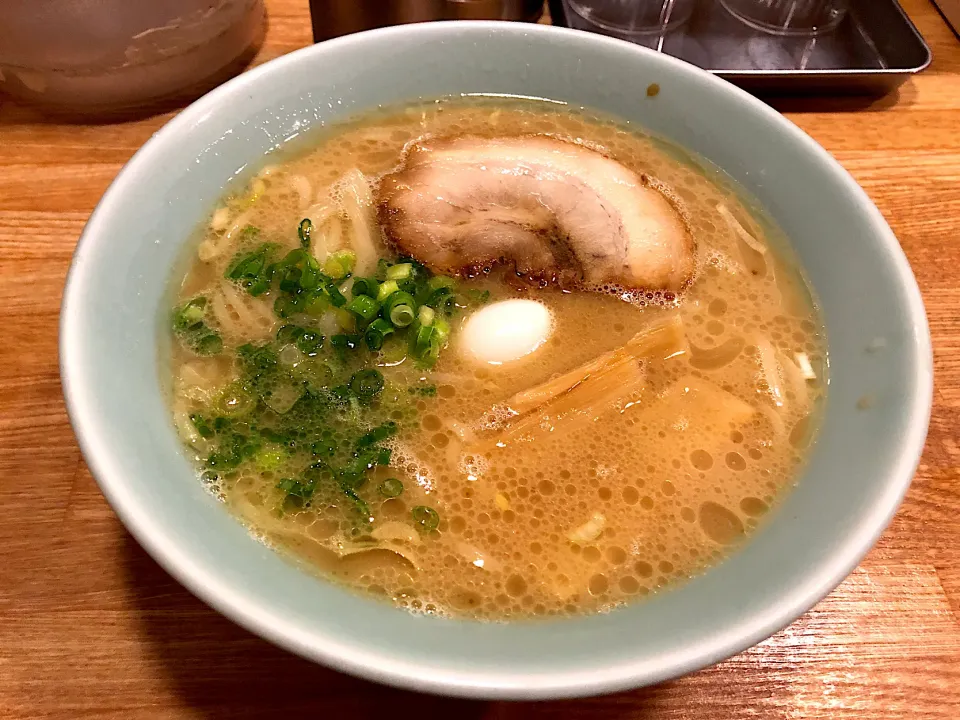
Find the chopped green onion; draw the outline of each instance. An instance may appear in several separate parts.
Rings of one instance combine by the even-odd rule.
[[[310,246],[312,230],[312,221],[308,218],[304,218],[300,223],[298,227],[298,235],[300,242],[302,248],[309,248]]]
[[[430,290],[424,303],[436,307],[434,303],[439,302],[442,298],[453,295],[453,291],[451,287],[443,286]]]
[[[227,452],[213,452],[208,457],[206,461],[208,467],[224,470],[228,470],[236,467],[242,462],[243,458],[235,454]]]
[[[284,295],[279,295],[274,302],[274,313],[281,318],[286,318],[296,313],[298,309],[296,300],[290,296]]]
[[[382,303],[391,295],[399,291],[398,283],[394,280],[387,280],[379,286],[376,297],[378,301]]]
[[[318,264],[312,256],[308,258],[301,273],[300,282],[300,288],[304,291],[310,292],[316,289],[320,286],[322,277]]]
[[[394,326],[400,328],[405,327],[411,324],[415,318],[416,307],[416,303],[412,295],[406,292],[398,291],[390,295],[384,303],[384,314]]]
[[[325,290],[330,299],[331,304],[336,308],[340,308],[346,305],[347,301],[344,295],[340,291],[333,282],[326,284]]]
[[[332,457],[335,455],[337,447],[336,443],[332,440],[322,439],[311,444],[310,448],[312,455],[323,457]]]
[[[296,346],[300,351],[309,356],[316,355],[318,350],[322,347],[324,338],[317,332],[310,330],[305,330],[296,340]]]
[[[366,295],[356,295],[352,301],[347,305],[347,309],[366,321],[372,320],[377,314],[379,310],[379,303],[374,299]]]
[[[356,446],[358,450],[381,442],[391,437],[397,433],[398,427],[396,421],[388,421],[363,434],[356,442]]]
[[[419,360],[428,367],[433,365],[436,361],[439,355],[441,347],[440,343],[432,343],[428,349]]]
[[[341,263],[339,262],[331,256],[326,259],[324,263],[323,268],[324,273],[335,280],[341,279],[347,275],[347,272]]]
[[[395,498],[400,496],[404,489],[403,484],[398,478],[392,477],[387,479],[380,485],[379,490],[381,495],[387,498]]]
[[[318,317],[324,314],[331,306],[330,302],[327,296],[323,294],[314,294],[311,300],[305,305],[304,312],[314,317]]]
[[[303,476],[312,486],[316,486],[320,481],[333,479],[334,472],[326,464],[321,461],[312,463],[304,472]],[[335,452],[335,445],[333,449]]]
[[[340,250],[334,252],[331,256],[339,262],[346,269],[347,273],[352,273],[356,262],[356,253],[350,250]]]
[[[354,280],[351,291],[354,298],[361,296],[368,296],[372,298],[377,298],[378,292],[378,284],[375,278],[356,277]]]
[[[376,464],[374,455],[368,453],[354,458],[337,471],[337,478],[339,483],[343,489],[349,488],[353,489],[358,488],[365,484],[367,478],[364,473],[373,468]]]
[[[421,289],[413,279],[397,281],[401,291],[408,293],[415,298],[417,297],[420,289]]]
[[[207,300],[204,296],[199,296],[190,300],[174,313],[174,330],[177,332],[184,332],[190,330],[198,330],[202,327],[205,314],[205,308]]]
[[[277,342],[282,345],[293,344],[305,333],[304,329],[295,325],[283,325],[278,330],[276,336]]]
[[[278,265],[277,263],[267,264],[268,257],[274,252],[276,245],[269,243],[265,243],[252,252],[237,254],[224,274],[225,278],[236,281],[253,296],[258,296],[270,289],[273,277]]]
[[[223,348],[223,342],[218,333],[211,332],[201,336],[193,342],[193,346],[194,352],[199,355],[207,356],[217,354],[221,352]]]
[[[409,263],[400,263],[387,268],[385,275],[387,280],[403,280],[409,278],[412,272],[413,266]]]
[[[441,317],[437,317],[433,323],[433,327],[435,331],[435,336],[438,342],[442,344],[448,339],[450,332],[450,326],[448,321]]]
[[[211,437],[215,434],[215,429],[208,424],[203,416],[196,414],[191,414],[190,419],[193,424],[202,438],[207,439]]]
[[[443,343],[441,336],[442,332],[438,332],[437,327],[417,324],[415,332],[411,334],[410,345],[412,351],[416,359],[424,364],[431,365],[436,361]]]
[[[389,313],[390,320],[396,327],[401,328],[408,326],[413,322],[415,316],[413,307],[406,305],[398,305]]]
[[[237,256],[228,268],[225,274],[227,279],[238,280],[242,278],[254,278],[263,270],[265,263],[265,254],[259,250]]]
[[[330,339],[333,347],[340,350],[354,350],[359,346],[360,338],[358,335],[350,334],[338,334],[332,336]]]
[[[423,505],[412,508],[412,517],[416,525],[421,529],[428,532],[434,530],[439,526],[440,518],[438,513],[432,508]]]
[[[273,308],[276,315],[281,318],[285,318],[293,314],[293,309],[291,306],[291,301],[289,297],[282,295],[278,295],[275,300]]]
[[[344,487],[343,491],[346,496],[352,500],[358,512],[363,518],[367,520],[371,519],[371,513],[368,505],[353,489]]]
[[[455,309],[455,297],[449,287],[440,287],[430,293],[428,297],[424,300],[424,304],[444,313],[449,314]]]
[[[456,279],[446,276],[438,275],[433,277],[428,281],[427,285],[430,290],[435,291],[442,288],[453,289],[456,285]]]
[[[301,269],[294,266],[287,268],[281,277],[279,285],[281,291],[291,293],[298,293],[301,289],[301,279],[302,273]]]
[[[428,272],[423,264],[412,257],[407,256],[398,258],[397,264],[401,264],[403,263],[411,265],[413,274],[422,276],[424,279],[428,276]]]
[[[283,292],[298,293],[304,290],[308,291],[315,290],[327,279],[320,271],[320,266],[314,257],[305,253],[301,250],[294,250],[278,264],[280,271],[280,288]]]
[[[419,307],[418,320],[421,325],[425,327],[429,326],[433,323],[435,316],[435,311],[431,308],[425,305]]]
[[[297,248],[288,252],[286,256],[276,264],[281,267],[290,267],[295,266],[302,262],[307,256],[307,254],[305,250],[301,248]]]
[[[270,443],[262,448],[256,455],[256,462],[259,468],[266,471],[273,470],[279,467],[283,462],[286,457],[286,452],[278,444]]]
[[[339,308],[334,311],[335,318],[339,327],[345,331],[352,333],[357,329],[357,316],[350,312],[344,308]]]
[[[364,369],[355,373],[351,378],[349,386],[352,391],[362,398],[369,398],[378,394],[384,388],[384,379],[382,373],[374,369]]]
[[[394,332],[394,327],[385,320],[381,318],[376,318],[367,328],[364,335],[367,346],[370,350],[375,351],[379,350],[383,347],[384,338]]]
[[[296,500],[295,504],[299,506],[310,499],[314,493],[315,489],[315,480],[307,481],[290,478],[284,478],[278,483],[276,487],[286,493],[288,499]]]
[[[436,331],[434,327],[422,325],[417,328],[413,338],[413,346],[418,356],[423,354],[430,346]]]
[[[346,250],[341,250],[331,254],[327,259],[324,265],[324,272],[328,275],[335,279],[340,279],[351,273],[355,265],[356,259],[356,255],[352,251]]]
[[[237,348],[237,354],[242,369],[246,374],[256,376],[272,373],[277,368],[277,356],[274,348],[267,344],[259,346],[248,343]]]
[[[337,404],[341,406],[352,405],[357,398],[347,385],[339,385],[330,388],[330,392]]]
[[[271,265],[264,273],[254,280],[250,281],[246,288],[251,296],[258,297],[268,290],[269,290],[272,282],[273,273]]]

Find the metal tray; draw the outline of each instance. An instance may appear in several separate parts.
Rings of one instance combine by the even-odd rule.
[[[930,48],[896,0],[852,0],[848,15],[833,33],[814,38],[792,38],[775,36],[752,29],[733,17],[715,0],[699,0],[687,25],[665,35],[648,36],[640,42],[704,68],[751,91],[767,93],[814,93],[881,94],[892,91],[912,75],[925,69],[932,60]],[[564,11],[562,0],[550,0],[552,23],[564,26],[575,19]]]

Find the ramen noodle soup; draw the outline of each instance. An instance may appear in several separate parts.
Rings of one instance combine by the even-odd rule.
[[[795,482],[814,437],[826,386],[827,359],[823,324],[802,273],[777,229],[745,202],[730,180],[709,164],[623,123],[543,102],[440,101],[371,115],[312,136],[309,151],[280,157],[222,200],[202,227],[186,273],[179,275],[173,312],[172,411],[201,479],[258,538],[327,577],[416,612],[497,619],[606,611],[700,574],[743,543]]]

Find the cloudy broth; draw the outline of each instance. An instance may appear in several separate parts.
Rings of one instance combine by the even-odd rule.
[[[203,229],[198,253],[178,285],[172,376],[174,418],[204,481],[254,534],[324,575],[414,611],[495,619],[604,611],[670,587],[715,565],[751,535],[794,483],[813,439],[826,385],[827,354],[822,321],[801,271],[776,228],[742,200],[742,195],[720,171],[628,125],[546,103],[455,100],[377,113],[315,134],[300,152],[283,156],[222,201]],[[452,282],[450,297],[435,313],[449,328],[426,362],[416,360],[410,326],[391,328],[376,351],[367,342],[368,319],[348,309],[358,293],[346,271],[371,248],[381,262],[365,276],[377,278],[371,299],[391,288],[390,267],[406,264],[383,242],[375,209],[378,178],[398,166],[407,143],[421,137],[518,137],[544,134],[586,145],[657,182],[682,211],[697,246],[694,278],[678,292],[581,289],[523,277],[503,266]],[[462,324],[482,307],[511,298],[535,299],[550,311],[553,331],[536,353],[501,365],[480,364],[461,348]],[[522,414],[511,408],[528,391],[626,347],[638,348],[633,365],[597,365],[571,388]],[[306,287],[312,260],[278,259],[299,248],[316,260],[320,287],[336,286],[326,294]],[[281,288],[281,276],[322,298],[297,305]],[[424,270],[422,294],[445,284]],[[278,267],[268,284],[257,286],[271,257]],[[645,340],[645,331],[669,338],[663,343]],[[311,220],[306,240],[298,230],[304,217]],[[387,319],[385,294],[376,318]]]

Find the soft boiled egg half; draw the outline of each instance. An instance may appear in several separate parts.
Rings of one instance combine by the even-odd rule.
[[[553,328],[553,323],[550,311],[541,303],[525,299],[510,299],[489,305],[472,314],[466,321],[460,333],[460,350],[469,357],[481,363],[497,366],[517,360],[533,353],[549,338]]]

